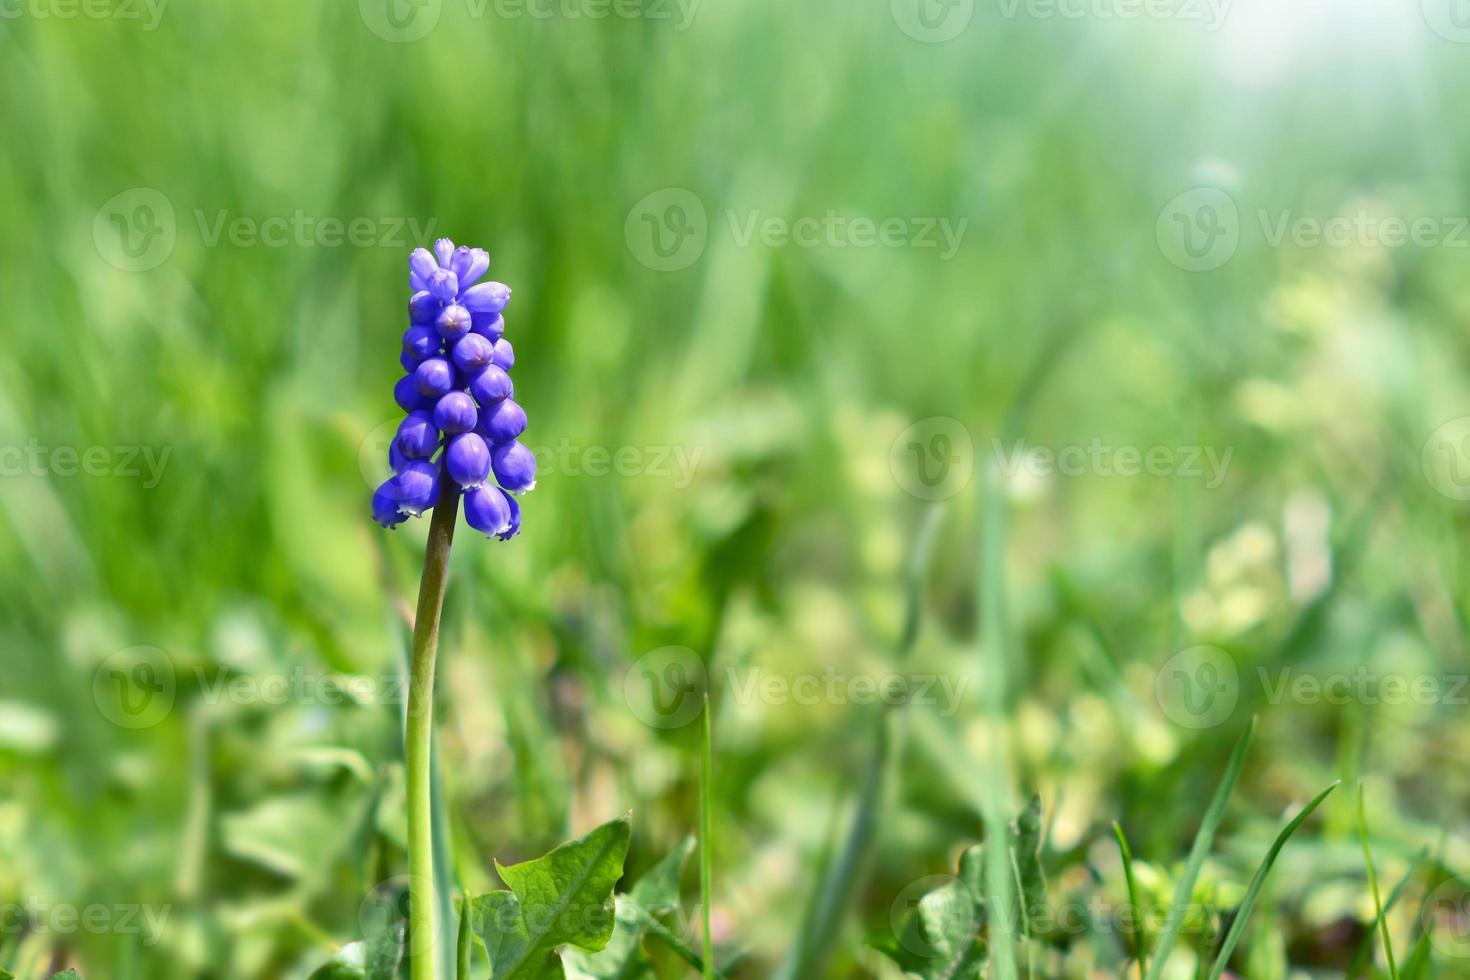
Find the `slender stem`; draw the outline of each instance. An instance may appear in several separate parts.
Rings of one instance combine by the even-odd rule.
[[[448,560],[458,511],[458,494],[447,486],[432,514],[412,640],[409,696],[405,735],[408,806],[408,839],[410,882],[410,960],[412,980],[439,980],[434,945],[438,937],[433,840],[431,758],[435,667],[441,614],[446,585]]]
[[[702,777],[700,783],[700,821],[701,825],[700,858],[700,875],[702,898],[703,936],[703,973],[705,980],[711,980],[715,975],[715,966],[712,933],[712,815],[712,793],[713,761],[710,706],[708,692],[704,692],[704,702],[702,736]]]

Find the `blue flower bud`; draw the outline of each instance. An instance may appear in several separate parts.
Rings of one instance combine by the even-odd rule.
[[[471,333],[465,336],[454,345],[452,355],[455,365],[463,372],[472,378],[491,363],[493,355],[493,343],[478,334]]]
[[[505,329],[505,323],[503,317],[498,313],[474,313],[472,317],[472,332],[482,336],[493,343],[501,338]]]
[[[492,467],[498,483],[506,490],[513,493],[523,493],[534,489],[537,466],[535,456],[528,448],[518,441],[497,445],[492,452]]]
[[[438,265],[434,257],[427,249],[419,248],[412,252],[409,261],[411,273],[410,278],[411,287],[415,292],[425,290],[430,276],[438,269]]]
[[[492,281],[477,284],[466,289],[461,297],[462,304],[473,313],[499,313],[508,304],[511,294],[509,287],[502,283]]]
[[[440,269],[449,269],[456,246],[449,238],[442,238],[435,241],[434,246],[434,252]]]
[[[482,249],[461,246],[455,250],[450,267],[457,275],[461,290],[466,289],[477,282],[489,268],[490,260],[489,253]]]
[[[375,522],[386,528],[393,528],[405,521],[408,515],[401,510],[397,498],[397,491],[395,480],[391,478],[375,491],[372,500],[372,516]]]
[[[494,444],[511,442],[524,432],[527,425],[527,418],[523,409],[513,399],[507,398],[500,401],[482,413],[481,422],[477,430]]]
[[[440,434],[434,423],[434,419],[428,411],[417,410],[407,416],[400,424],[394,441],[402,454],[411,459],[425,459],[431,457],[437,449]]]
[[[405,371],[411,374],[418,366],[421,362],[405,352],[400,352],[400,364]]]
[[[430,276],[428,282],[428,290],[440,303],[451,303],[458,294],[459,289],[457,276],[453,272],[446,269],[440,269]]]
[[[419,391],[414,374],[410,373],[406,375],[395,384],[394,391],[395,402],[406,412],[411,412],[417,409],[426,407],[426,400]],[[418,366],[413,365],[412,370]]]
[[[515,362],[515,355],[511,344],[502,338],[495,342],[492,363],[501,369],[508,372],[513,366]]]
[[[409,310],[411,322],[415,324],[431,324],[444,305],[427,289],[413,294],[409,303]]]
[[[400,509],[412,516],[418,516],[437,502],[439,491],[439,470],[436,465],[422,460],[414,460],[409,463],[393,478],[393,493]]]
[[[492,364],[486,367],[473,377],[469,385],[470,392],[481,405],[489,409],[496,401],[513,396],[514,387],[508,373]]]
[[[453,389],[455,380],[453,368],[448,361],[441,357],[434,357],[426,360],[417,366],[414,373],[415,380],[420,392],[425,395],[437,399]]]
[[[456,304],[451,304],[442,311],[435,322],[438,334],[448,341],[456,341],[469,333],[472,323],[471,314],[463,307]]]
[[[431,327],[416,325],[410,327],[404,334],[402,340],[402,348],[404,352],[414,359],[415,363],[419,363],[438,352],[441,344],[441,339],[438,333]]]
[[[472,431],[452,437],[446,450],[445,462],[448,473],[455,483],[465,487],[475,487],[484,483],[491,473],[491,452],[482,437]]]
[[[395,474],[402,471],[411,460],[411,458],[404,454],[399,447],[397,437],[390,444],[388,454],[390,468]]]
[[[498,539],[503,541],[512,539],[519,534],[521,529],[521,509],[515,498],[507,494],[502,494],[510,510],[510,524],[505,530],[496,535]]]
[[[433,420],[436,427],[447,434],[467,433],[474,429],[478,419],[478,411],[474,400],[463,391],[451,391],[439,399],[433,410]]]
[[[496,487],[487,485],[467,490],[464,496],[464,507],[467,524],[489,537],[499,536],[510,529],[512,517],[512,501]]]

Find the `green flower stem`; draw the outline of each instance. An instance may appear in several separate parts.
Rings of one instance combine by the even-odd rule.
[[[431,764],[435,668],[441,615],[446,586],[448,562],[458,512],[458,493],[444,492],[432,515],[412,640],[410,685],[405,737],[408,808],[408,839],[410,882],[410,960],[412,980],[440,980],[434,945],[438,936],[433,838],[432,773]]]

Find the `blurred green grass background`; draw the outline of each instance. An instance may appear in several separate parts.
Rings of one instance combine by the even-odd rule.
[[[883,804],[870,866],[844,907],[822,976],[885,976],[864,943],[911,881],[946,872],[981,824],[958,774],[996,756],[1047,803],[1054,897],[1124,894],[1108,822],[1120,818],[1163,896],[1237,733],[1255,710],[1262,727],[1207,877],[1237,897],[1283,811],[1334,778],[1367,780],[1381,878],[1396,882],[1423,846],[1438,856],[1389,923],[1411,945],[1423,892],[1470,868],[1464,691],[1467,595],[1460,417],[1470,414],[1464,97],[1470,53],[1414,5],[1237,2],[1216,31],[1187,17],[1049,16],[1032,3],[925,8],[969,19],[952,40],[926,43],[902,0],[662,4],[600,19],[453,0],[385,9],[372,3],[133,6],[67,16],[62,0],[27,0],[0,18],[0,278],[7,342],[0,354],[0,901],[16,973],[76,962],[88,977],[300,977],[359,931],[359,905],[403,868],[397,705],[220,694],[236,681],[357,674],[387,686],[399,668],[425,526],[380,532],[366,514],[391,403],[413,228],[491,249],[492,275],[516,289],[506,320],[542,472],[519,540],[491,546],[460,530],[447,606],[441,677],[441,757],[455,864],[466,887],[493,888],[492,856],[508,864],[632,808],[638,872],[696,828],[697,727],[652,728],[629,708],[624,680],[645,652],[677,644],[707,663],[716,716],[715,938],[746,957],[739,976],[770,976],[792,945],[871,763],[871,709],[827,697],[808,705],[739,698],[738,679],[902,670],[965,683],[939,739],[909,739]],[[1250,978],[1340,975],[1372,916],[1349,793],[1340,793],[1286,851],[1242,954]],[[991,682],[979,655],[980,469],[1022,446],[1199,449],[1229,460],[1219,475],[1015,471],[996,481],[1006,515],[1003,729],[979,720]],[[1235,709],[1204,728],[1178,723],[1156,683],[1177,650],[1219,646],[1239,669]],[[1441,682],[1430,704],[1271,696],[1261,679],[1359,670]],[[107,670],[161,661],[177,684],[167,711],[136,730],[113,723]],[[1180,227],[1203,235],[1211,216],[1170,204],[1201,187],[1232,202],[1238,247],[1213,269],[1182,269]],[[1434,221],[1429,243],[1272,241],[1279,221]],[[904,614],[904,559],[929,507],[940,525],[913,659],[892,667]],[[1046,976],[1118,976],[1123,938],[1086,934],[1049,953]],[[37,907],[166,908],[160,932],[61,928]],[[956,249],[859,244],[853,218],[963,228]],[[745,239],[748,222],[828,216],[848,223],[817,245]],[[672,232],[692,199],[706,230],[667,272],[645,231]],[[319,223],[362,220],[369,243],[339,244]],[[904,463],[956,467],[935,494]],[[103,451],[83,473],[57,447]]]

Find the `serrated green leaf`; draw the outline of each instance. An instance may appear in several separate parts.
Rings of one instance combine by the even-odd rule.
[[[396,976],[402,955],[402,943],[378,942],[355,942],[345,947],[327,963],[311,974],[309,980],[391,980]]]
[[[988,958],[988,950],[980,935],[986,921],[984,891],[984,845],[973,845],[961,855],[957,877],[920,898],[913,911],[897,926],[896,933],[869,942],[905,971],[924,980],[980,980]]]
[[[624,816],[603,825],[583,837],[560,846],[543,857],[508,867],[496,865],[501,878],[511,888],[475,898],[472,909],[474,930],[487,947],[495,980],[564,980],[566,973],[556,948],[567,944],[591,953],[606,948],[614,932],[615,908],[611,890],[622,875],[630,837],[630,819]]]
[[[1021,903],[1021,921],[1026,937],[1034,935],[1030,923],[1035,911],[1045,908],[1047,898],[1045,879],[1040,856],[1042,841],[1041,803],[1039,796],[1034,795],[1012,826],[1015,850],[1016,872],[1019,883],[1019,899]]]
[[[637,882],[628,894],[616,896],[615,930],[606,948],[594,954],[570,952],[564,957],[575,975],[602,980],[632,980],[650,975],[651,964],[641,947],[643,938],[657,923],[655,915],[678,907],[679,881],[684,864],[694,848],[693,838],[687,838]]]

